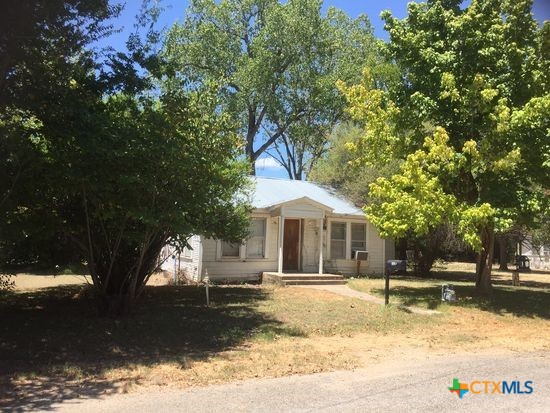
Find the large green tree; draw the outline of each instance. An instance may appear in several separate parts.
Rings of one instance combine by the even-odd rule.
[[[343,122],[334,128],[329,137],[327,151],[314,165],[309,175],[308,179],[318,183],[332,187],[359,207],[365,206],[369,201],[369,185],[379,177],[384,176],[389,177],[396,171],[397,163],[389,163],[380,167],[362,162],[356,162],[356,153],[350,150],[350,146],[356,145],[362,140],[364,129],[360,125],[349,122]]]
[[[53,1],[7,1],[0,14],[0,164],[0,265],[16,262],[28,262],[54,255],[68,259],[62,237],[52,236],[50,222],[37,216],[34,222],[27,221],[23,226],[23,205],[19,204],[19,197],[25,194],[26,202],[39,204],[46,188],[37,184],[47,149],[44,133],[45,122],[58,124],[61,130],[75,112],[63,103],[77,93],[77,89],[71,87],[70,82],[86,77],[86,73],[98,69],[97,65],[87,47],[95,41],[111,32],[111,27],[105,22],[119,13],[119,6],[110,6],[106,0],[81,1],[77,0]]]
[[[388,49],[402,71],[402,84],[389,91],[376,89],[368,72],[362,85],[343,88],[349,102],[351,114],[366,124],[366,131],[361,141],[354,147],[362,161],[368,163],[401,160],[400,172],[389,179],[381,178],[371,185],[370,196],[376,201],[367,208],[367,214],[383,235],[397,237],[412,233],[416,235],[425,234],[445,220],[455,221],[465,240],[479,252],[477,284],[483,292],[491,289],[491,268],[495,231],[504,230],[514,222],[527,222],[545,208],[544,186],[548,188],[550,143],[549,135],[550,107],[547,78],[548,66],[547,42],[531,13],[531,1],[475,0],[462,10],[459,1],[432,0],[426,3],[409,3],[407,17],[399,21],[387,12],[383,15],[390,38]]]
[[[222,109],[234,116],[246,141],[244,151],[252,167],[253,174],[255,160],[278,141],[283,152],[280,158],[286,165],[288,154],[295,155],[289,168],[289,175],[299,179],[311,156],[315,156],[319,137],[326,139],[324,133],[312,139],[311,130],[330,130],[342,114],[343,102],[334,85],[337,79],[351,81],[356,80],[362,66],[370,66],[381,59],[371,26],[365,15],[352,20],[342,12],[331,8],[324,17],[321,12],[322,0],[292,0],[285,2],[274,0],[192,0],[184,23],[175,25],[168,34],[165,47],[165,56],[176,75],[191,78],[196,85],[222,81]]]
[[[36,22],[37,31],[48,47],[32,47],[32,53],[22,55],[7,73],[0,125],[2,137],[10,142],[9,149],[1,153],[2,163],[8,165],[6,173],[11,180],[4,194],[0,220],[0,253],[27,242],[29,246],[62,243],[63,249],[72,251],[73,257],[86,262],[100,299],[100,312],[115,315],[127,312],[139,297],[149,277],[158,265],[159,251],[168,242],[181,249],[192,234],[198,233],[234,241],[244,239],[247,227],[246,164],[237,160],[243,145],[230,116],[220,113],[214,87],[191,92],[182,84],[187,80],[164,77],[164,84],[157,75],[163,72],[151,46],[133,36],[129,43],[129,53],[113,55],[108,68],[88,46],[95,37],[77,33],[82,27],[80,18],[67,18],[63,11],[72,4],[63,3],[55,16],[47,15],[76,37],[70,47],[64,47],[71,37],[57,42],[57,33],[41,20]]]

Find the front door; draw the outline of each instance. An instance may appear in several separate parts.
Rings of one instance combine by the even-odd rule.
[[[300,220],[296,219],[285,219],[284,224],[283,253],[283,271],[298,271],[299,267],[299,250],[300,228]]]

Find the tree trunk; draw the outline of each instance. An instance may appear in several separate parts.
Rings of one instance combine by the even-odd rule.
[[[491,227],[484,227],[481,231],[482,248],[478,256],[478,264],[476,267],[477,272],[476,277],[476,286],[479,291],[484,294],[490,294],[492,289],[491,276],[493,256],[494,246],[494,229]]]
[[[124,316],[130,313],[131,306],[130,301],[127,296],[115,294],[104,295],[100,296],[98,304],[98,312],[100,317],[107,317],[116,318]]]
[[[255,176],[256,174],[255,161],[254,154],[251,146],[250,149],[247,144],[246,153],[246,158],[250,165],[250,175]]]
[[[117,318],[129,314],[139,298],[147,281],[157,266],[158,257],[162,248],[166,243],[167,236],[161,232],[146,238],[145,242],[139,247],[132,245],[124,245],[117,255],[117,260],[113,263],[107,259],[102,259],[97,262],[98,267],[97,276],[99,282],[94,282],[99,293],[98,310],[100,316]],[[140,248],[139,255],[135,252]]]
[[[508,239],[506,235],[501,235],[498,237],[499,257],[499,270],[503,271],[507,271],[508,269]]]
[[[429,248],[424,248],[420,247],[420,252],[417,263],[418,264],[417,275],[421,277],[425,278],[429,277],[431,269],[433,265],[436,258],[434,252]]]

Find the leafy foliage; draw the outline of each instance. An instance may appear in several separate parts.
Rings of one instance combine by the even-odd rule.
[[[433,1],[419,4],[409,3],[407,19],[397,20],[388,13],[383,14],[390,37],[388,49],[403,72],[403,82],[391,90],[376,89],[367,71],[363,84],[350,87],[340,84],[350,106],[350,113],[367,127],[361,141],[353,146],[359,161],[370,165],[401,160],[400,171],[389,179],[381,178],[371,185],[370,194],[376,203],[366,208],[367,215],[385,236],[399,237],[407,233],[422,235],[446,220],[454,221],[465,240],[480,253],[478,285],[486,290],[490,289],[490,267],[495,231],[504,230],[516,221],[527,222],[544,208],[545,198],[542,188],[548,185],[549,170],[547,165],[550,119],[548,112],[550,97],[546,80],[547,57],[541,53],[541,34],[530,12],[531,1],[475,0],[465,9],[459,9],[460,1]]]
[[[351,122],[344,122],[335,127],[329,138],[327,151],[313,167],[307,179],[335,189],[358,206],[362,207],[369,202],[369,185],[381,176],[390,177],[396,170],[395,163],[377,167],[357,161],[356,156],[357,152],[351,151],[349,147],[356,147],[362,140],[363,128]]]
[[[157,268],[159,252],[167,241],[182,249],[192,234],[200,233],[212,237],[236,240],[244,238],[247,229],[246,164],[237,159],[243,144],[236,133],[233,118],[218,111],[219,103],[212,89],[204,87],[193,93],[185,89],[184,80],[166,77],[164,85],[159,79],[161,60],[155,57],[152,45],[132,37],[129,57],[111,57],[109,70],[98,62],[98,57],[86,47],[93,36],[81,33],[78,18],[67,21],[62,6],[54,20],[69,32],[71,44],[51,42],[52,50],[37,48],[11,68],[7,80],[0,122],[3,136],[10,144],[2,155],[10,167],[6,170],[9,186],[3,193],[0,221],[0,250],[2,254],[26,241],[32,246],[59,243],[73,259],[86,261],[101,300],[100,311],[114,315],[126,312],[135,302],[152,272]],[[42,37],[53,36],[46,24]],[[147,19],[154,17],[154,10],[147,9]],[[129,65],[116,65],[116,61],[127,61]],[[106,15],[100,15],[98,25]]]
[[[120,10],[120,6],[111,6],[104,0],[85,1],[76,0],[54,1],[12,2],[0,15],[0,159],[3,166],[0,171],[0,265],[34,263],[39,260],[46,264],[66,264],[74,257],[57,227],[58,216],[42,202],[53,195],[48,193],[51,182],[45,179],[43,172],[50,162],[49,143],[46,134],[67,136],[67,130],[90,115],[79,103],[87,98],[100,99],[101,90],[93,91],[87,74],[98,68],[91,52],[85,48],[94,41],[109,34],[113,28],[105,22],[112,17],[116,17]],[[29,214],[28,206],[36,210],[36,214]]]
[[[191,79],[195,86],[221,81],[221,109],[233,115],[246,139],[245,153],[251,164],[278,140],[282,156],[274,155],[286,164],[289,153],[295,158],[289,168],[291,177],[300,178],[312,156],[316,157],[327,133],[343,114],[344,101],[335,88],[335,83],[339,78],[350,82],[357,78],[360,66],[374,66],[383,61],[369,21],[364,15],[353,20],[337,9],[329,9],[326,16],[321,16],[321,0],[291,0],[285,3],[274,0],[225,0],[218,2],[211,0],[193,0],[184,24],[176,24],[170,31],[166,40],[164,56],[170,64],[170,69],[178,76]]]

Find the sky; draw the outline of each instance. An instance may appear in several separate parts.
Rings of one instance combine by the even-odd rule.
[[[360,14],[366,14],[370,19],[374,29],[374,35],[387,41],[388,37],[379,14],[384,10],[390,10],[395,17],[402,18],[406,16],[406,6],[412,0],[324,0],[323,11],[332,6],[342,10],[352,17],[356,17]],[[111,35],[101,46],[111,46],[117,50],[123,50],[129,33],[133,31],[133,24],[141,6],[142,0],[126,0],[124,9],[119,17],[113,23],[115,28],[121,29],[119,33]],[[188,0],[162,0],[161,4],[166,8],[159,20],[159,25],[168,27],[177,22],[181,22],[184,18]],[[280,177],[287,177],[286,172],[272,159],[259,159],[257,166],[257,174],[261,176]],[[550,0],[534,0],[533,13],[540,25],[544,21],[550,19]]]

